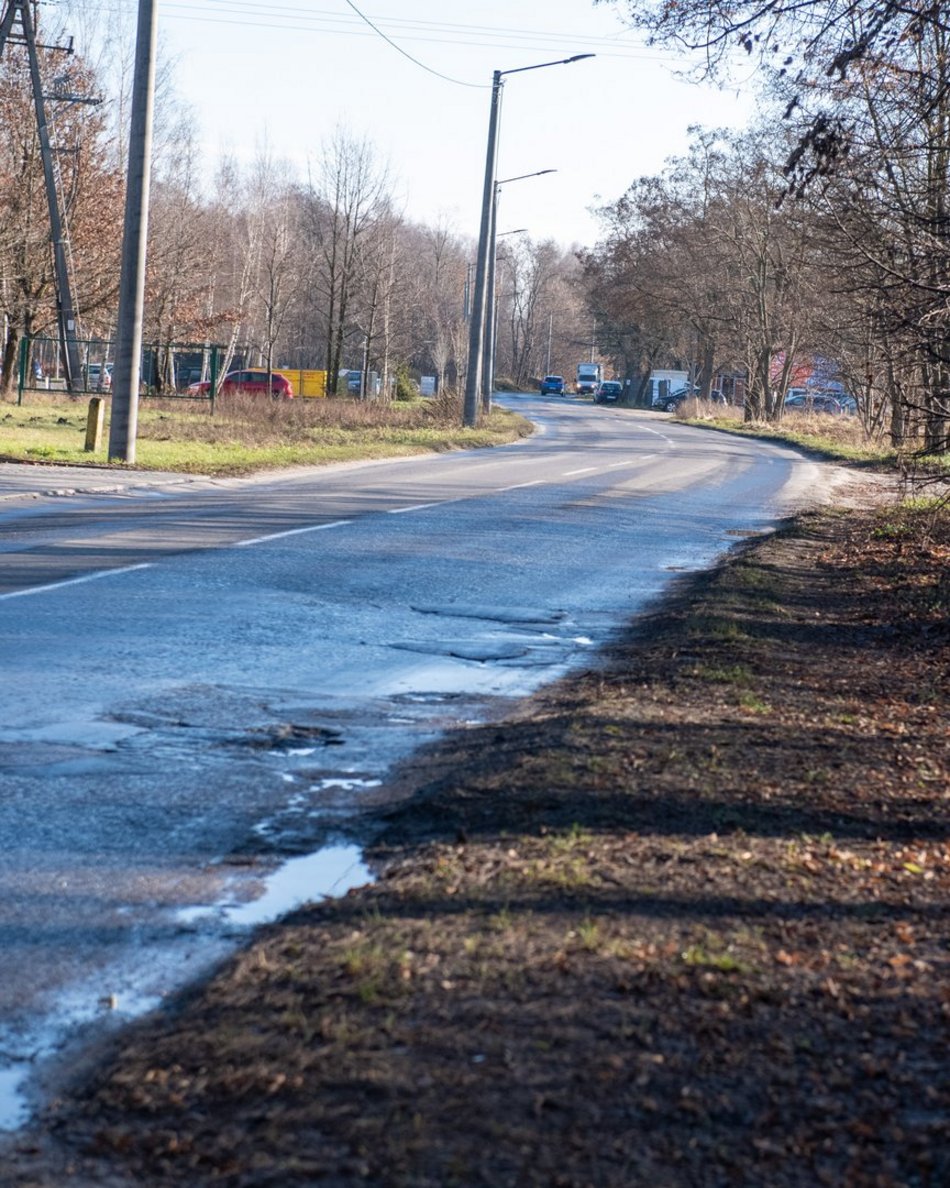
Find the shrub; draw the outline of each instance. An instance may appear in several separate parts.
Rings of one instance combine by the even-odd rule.
[[[395,376],[395,388],[394,399],[398,401],[408,401],[415,400],[419,394],[418,386],[412,378],[406,365],[401,365],[397,370]]]

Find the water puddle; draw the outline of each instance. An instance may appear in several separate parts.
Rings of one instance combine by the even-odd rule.
[[[188,977],[201,976],[202,968],[187,970],[180,949],[170,948],[164,953],[149,951],[147,967],[125,964],[98,974],[94,984],[79,985],[60,994],[54,1015],[46,1018],[29,1036],[17,1036],[18,1055],[0,1050],[0,1132],[13,1133],[28,1123],[32,1112],[29,1088],[38,1063],[53,1056],[79,1029],[96,1020],[110,1017],[117,1026],[160,1006],[167,994]],[[336,897],[374,880],[357,845],[336,845],[288,860],[270,875],[258,881],[264,885],[263,894],[252,900],[235,904],[233,898],[212,905],[184,908],[174,914],[177,922],[184,926],[201,921],[211,922],[211,932],[201,940],[208,968],[233,948],[233,931],[267,923],[307,902]],[[115,986],[117,992],[103,996],[102,985]],[[31,1056],[23,1058],[24,1048]]]
[[[7,1068],[0,1070],[0,1131],[16,1130],[26,1122],[28,1115],[28,1110],[21,1092],[21,1087],[29,1073],[30,1065],[24,1062],[18,1062]]]
[[[363,861],[360,849],[352,844],[323,848],[313,853],[290,859],[264,880],[264,893],[253,900],[235,905],[222,903],[179,909],[175,918],[185,925],[212,917],[223,918],[230,926],[247,927],[268,923],[305,903],[343,895],[351,889],[371,882],[373,877]]]
[[[344,895],[349,890],[371,881],[372,876],[363,862],[359,848],[352,846],[327,847],[313,854],[289,860],[267,880],[265,893],[257,899],[226,911],[226,918],[232,925],[247,926],[266,923],[307,902]]]

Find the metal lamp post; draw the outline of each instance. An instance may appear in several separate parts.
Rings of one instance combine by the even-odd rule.
[[[504,71],[495,71],[493,76],[483,195],[471,319],[463,415],[463,425],[474,428],[477,423],[479,408],[479,395],[482,383],[487,278],[497,158],[498,130],[503,79],[506,75],[558,65],[567,64],[595,56],[592,54],[579,54],[565,59]]]
[[[496,287],[495,278],[497,258],[497,212],[499,191],[504,184],[556,172],[554,168],[495,181],[493,194],[488,261],[488,274],[486,284],[482,380],[482,411],[487,414],[491,412],[495,369],[496,327]],[[523,233],[526,229],[501,233],[507,235]]]

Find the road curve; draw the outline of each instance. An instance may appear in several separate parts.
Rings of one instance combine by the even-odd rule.
[[[709,565],[743,535],[764,531],[819,493],[823,470],[788,448],[679,425],[661,416],[567,400],[509,397],[510,405],[537,421],[539,433],[510,447],[217,481],[82,471],[69,480],[0,466],[0,620],[5,678],[0,689],[0,928],[6,961],[0,984],[0,1130],[23,1122],[36,1081],[30,1075],[81,1027],[118,1022],[154,1004],[229,950],[262,914],[248,909],[275,865],[347,837],[386,795],[386,771],[444,729],[506,711],[515,699],[578,664],[595,662],[597,646],[654,600],[679,573]],[[299,894],[321,894],[326,878],[307,866]]]

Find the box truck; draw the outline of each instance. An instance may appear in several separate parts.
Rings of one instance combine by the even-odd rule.
[[[600,364],[591,362],[577,364],[575,390],[578,395],[587,394],[591,395],[595,394],[602,380],[602,368]]]

